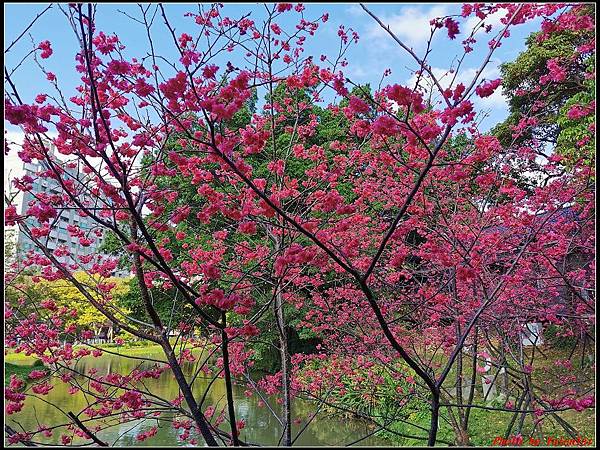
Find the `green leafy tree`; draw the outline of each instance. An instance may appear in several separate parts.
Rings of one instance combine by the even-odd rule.
[[[594,121],[594,114],[590,114],[589,119],[584,123],[580,120],[570,121],[567,116],[570,107],[576,104],[588,104],[594,97],[594,82],[585,76],[594,70],[594,61],[591,51],[581,51],[582,46],[594,41],[594,33],[588,30],[564,30],[552,33],[545,39],[539,40],[541,32],[532,33],[527,39],[526,48],[516,59],[501,66],[503,93],[508,97],[509,115],[507,119],[495,127],[493,132],[504,146],[521,145],[532,139],[551,145],[558,153],[568,158],[574,158],[575,143],[585,138],[589,133],[587,126]],[[565,68],[566,76],[562,82],[541,84],[540,80],[548,73],[548,62],[555,59]],[[536,125],[530,127],[517,138],[513,138],[513,127],[517,126],[522,118],[534,116],[537,121]],[[593,14],[594,5],[586,5],[579,10],[580,14]],[[585,150],[589,152],[593,147],[593,142],[585,146]]]

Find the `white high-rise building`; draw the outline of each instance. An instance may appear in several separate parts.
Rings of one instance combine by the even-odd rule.
[[[59,216],[53,222],[49,236],[41,237],[40,241],[44,242],[49,250],[53,251],[58,247],[63,245],[68,247],[73,257],[98,253],[98,249],[102,242],[102,237],[98,237],[91,232],[97,225],[91,217],[81,216],[76,209],[59,211]],[[63,191],[58,182],[50,178],[40,178],[37,173],[47,169],[44,162],[24,163],[24,174],[30,176],[34,179],[32,190],[24,193],[20,213],[24,216],[37,195],[41,193],[52,195],[61,195]],[[20,229],[17,244],[19,252],[25,252],[36,249],[35,243]],[[84,246],[80,243],[79,238],[70,236],[67,228],[69,225],[76,226],[83,232],[90,235],[92,242],[89,246]],[[30,228],[40,226],[34,217],[28,217],[24,222]],[[70,257],[57,257],[62,263],[73,263]],[[65,171],[73,173],[73,169],[62,167]],[[86,201],[85,197],[80,200]]]
[[[68,248],[70,255],[66,256],[55,256],[62,264],[69,264],[78,263],[83,270],[90,267],[91,263],[87,264],[81,262],[78,257],[101,253],[99,249],[105,236],[98,236],[93,232],[99,226],[91,217],[80,214],[80,210],[74,209],[59,209],[57,217],[50,220],[51,228],[49,235],[38,238],[52,253],[57,247],[64,246]],[[5,190],[14,191],[14,187],[9,187],[12,179],[28,175],[34,180],[30,191],[18,193],[12,202],[17,208],[17,212],[23,216],[28,216],[27,211],[36,200],[35,199],[39,194],[56,195],[63,195],[64,191],[57,180],[47,177],[40,177],[38,173],[49,169],[46,161],[38,161],[23,164],[21,170],[15,170],[10,174],[5,173]],[[5,228],[5,238],[10,239],[16,248],[13,256],[18,261],[24,260],[27,252],[38,250],[36,245],[23,230],[17,226]],[[90,240],[89,245],[82,245],[79,237],[71,236],[68,230],[68,226],[77,226]],[[81,175],[77,168],[69,167],[66,163],[62,163],[61,168],[75,179],[81,180]],[[99,201],[82,191],[77,198],[83,203],[93,205]],[[34,217],[27,217],[23,223],[30,229],[41,226]],[[129,277],[129,271],[117,270],[114,275],[120,277]],[[48,142],[50,153],[54,154],[54,146]]]

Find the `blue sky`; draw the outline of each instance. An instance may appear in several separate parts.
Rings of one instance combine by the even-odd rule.
[[[356,82],[377,85],[384,70],[389,68],[392,72],[387,83],[408,84],[416,65],[406,52],[397,46],[357,4],[339,4],[306,4],[305,17],[312,18],[329,11],[329,21],[323,25],[307,46],[307,53],[315,55],[315,61],[322,54],[336,54],[339,43],[337,31],[340,24],[356,30],[362,39],[353,46],[347,55],[349,62],[344,74]],[[32,47],[32,40],[36,44],[45,39],[52,41],[54,53],[50,59],[42,60],[47,70],[55,73],[67,98],[75,93],[74,88],[78,83],[79,74],[74,70],[74,56],[77,50],[77,40],[63,13],[55,6],[42,17],[29,31],[33,39],[27,35],[7,53],[5,63],[9,70],[17,65],[21,59]],[[400,38],[420,54],[424,51],[425,41],[429,34],[429,19],[460,12],[460,4],[369,4],[368,7],[393,29]],[[136,4],[98,4],[97,29],[109,34],[116,33],[127,47],[124,55],[141,57],[147,53],[147,41],[144,27],[125,16],[120,11],[139,17],[140,11]],[[7,4],[5,8],[5,48],[21,33],[30,22],[48,4]],[[461,22],[461,33],[455,41],[449,41],[442,30],[434,41],[434,48],[429,61],[436,73],[444,73],[462,53],[460,41],[464,38],[468,23]],[[498,49],[484,75],[489,79],[498,78],[498,63],[513,60],[524,47],[525,37],[535,29],[535,23],[515,27],[509,40]],[[52,88],[30,58],[15,73],[14,78],[24,100],[31,102],[37,94],[47,92]],[[192,19],[183,16],[185,12],[195,11],[196,5],[166,4],[166,11],[179,36],[184,31],[196,36],[199,28]],[[479,43],[465,61],[460,79],[469,79],[485,55],[490,35],[479,34]],[[482,125],[483,130],[506,116],[506,107],[501,94],[497,94],[481,102],[478,106],[491,113]],[[159,53],[176,60],[176,52],[171,37],[159,17],[153,31],[154,41]],[[250,12],[253,20],[258,20],[264,15],[264,6],[251,3],[241,4],[227,4],[223,11],[232,18]],[[295,23],[299,15],[290,11],[288,24]],[[287,21],[280,21],[285,26]]]

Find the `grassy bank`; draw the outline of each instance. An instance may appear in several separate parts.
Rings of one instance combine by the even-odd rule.
[[[42,362],[38,359],[32,358],[31,364],[15,364],[5,361],[4,368],[4,372],[5,376],[4,381],[5,387],[10,381],[10,379],[13,374],[22,379],[27,380],[30,373],[34,370],[40,370],[44,367]]]
[[[162,354],[162,347],[156,344],[148,345],[135,343],[119,345],[112,343],[106,344],[95,344],[94,347],[104,350],[108,353],[108,352],[130,356],[135,356],[142,357],[147,355],[151,355],[155,357]],[[38,358],[34,356],[28,356],[23,353],[17,353],[10,351],[5,354],[5,362],[15,365],[32,365]],[[80,345],[75,345],[73,349],[84,348],[92,349],[92,346],[82,344]]]
[[[5,386],[9,383],[11,375],[13,374],[22,379],[27,380],[30,372],[34,370],[40,370],[44,365],[40,359],[33,355],[29,356],[23,353],[17,353],[10,351],[5,354],[4,372],[5,376],[4,382]],[[162,353],[162,348],[158,345],[127,345],[105,344],[100,344],[95,346],[109,352],[131,356],[135,356],[142,357],[151,355],[159,360]],[[79,345],[74,348],[89,347],[85,345]]]
[[[412,386],[401,379],[392,379],[382,367],[376,365],[368,369],[384,377],[381,383],[366,390],[365,385],[346,378],[340,379],[344,385],[343,393],[333,390],[327,400],[334,405],[342,406],[366,417],[390,418],[386,424],[387,430],[378,431],[378,435],[399,446],[423,446],[430,424],[429,404],[425,399],[427,392],[418,397],[414,397],[399,408],[398,403],[405,395],[397,396],[397,389],[404,393],[409,392]],[[511,428],[511,435],[521,430],[522,435],[527,437],[532,433],[544,443],[549,438],[558,439],[562,437],[570,439],[573,435],[592,440],[595,435],[595,409],[589,408],[582,411],[570,410],[544,414],[543,424],[536,426],[537,416],[531,413],[523,417],[520,413],[514,423],[515,413],[505,410],[507,400],[517,404],[517,398],[501,396],[498,391],[491,400],[483,399],[482,375],[476,373],[476,389],[470,416],[468,433],[470,444],[478,446],[490,446],[498,436],[504,437],[507,429]],[[594,391],[594,367],[587,358],[571,358],[571,348],[555,348],[549,344],[535,349],[537,354],[533,363],[534,372],[531,380],[537,387],[535,391],[545,393],[550,398],[558,398],[575,388],[581,397]],[[452,445],[455,441],[455,432],[452,427],[448,407],[441,407],[438,436],[439,445]],[[463,379],[470,380],[472,375],[471,363],[463,365]],[[456,364],[448,377],[447,388],[453,388],[456,375]],[[445,391],[442,403],[455,403],[454,394]],[[347,410],[325,407],[330,414],[349,414]],[[310,369],[319,369],[327,365],[328,361],[314,361]],[[573,365],[570,369],[554,363],[558,361],[571,360]],[[509,385],[510,393],[521,392],[512,378]],[[566,421],[572,427],[568,433],[558,421]],[[434,355],[433,360],[440,365],[444,363],[443,359]],[[529,358],[534,350],[526,347],[524,354]],[[569,384],[560,382],[566,377],[574,377]],[[458,416],[457,407],[451,407],[454,418]],[[512,371],[519,369],[511,366]]]

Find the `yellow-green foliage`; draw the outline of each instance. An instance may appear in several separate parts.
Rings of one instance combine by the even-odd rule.
[[[45,297],[52,300],[59,306],[63,306],[77,311],[77,315],[67,322],[67,324],[74,323],[80,328],[86,328],[105,323],[107,319],[81,292],[73,283],[67,280],[60,280],[50,281],[42,280],[37,285],[38,289],[44,293]],[[121,308],[117,300],[129,291],[128,279],[119,278],[103,278],[83,272],[77,272],[73,276],[78,282],[85,286],[92,297],[100,303],[110,305],[112,312],[119,316],[118,310],[124,313],[130,312],[125,308]],[[101,284],[113,286],[108,293],[102,293],[97,289]]]

